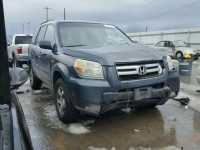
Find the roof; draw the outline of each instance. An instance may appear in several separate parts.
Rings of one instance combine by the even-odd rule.
[[[63,23],[86,23],[99,24],[107,24],[105,23],[95,22],[89,21],[85,21],[77,20],[79,21],[75,20],[69,20],[71,21],[67,20],[49,20],[51,21],[47,21],[40,24],[42,25],[52,23],[52,24]]]

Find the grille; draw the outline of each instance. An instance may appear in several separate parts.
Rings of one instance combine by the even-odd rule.
[[[162,71],[163,71],[161,66],[160,63],[150,63],[146,64],[117,64],[116,67],[119,78],[119,79],[124,80],[132,80],[141,79],[150,78],[162,75]]]

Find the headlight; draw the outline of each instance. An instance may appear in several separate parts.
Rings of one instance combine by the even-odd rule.
[[[104,78],[103,73],[102,65],[101,64],[97,62],[90,61],[78,59],[75,62],[74,67],[78,74],[85,77],[100,78]]]
[[[196,53],[195,52],[190,50],[186,50],[186,54],[190,54],[195,55]]]
[[[170,71],[174,69],[174,65],[172,60],[170,56],[167,56],[167,60],[169,69]]]

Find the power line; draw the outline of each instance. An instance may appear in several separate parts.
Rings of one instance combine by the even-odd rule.
[[[134,3],[128,5],[124,7],[123,8],[116,11],[115,11],[109,15],[103,18],[97,20],[99,21],[103,20],[107,20],[111,19],[115,16],[117,15],[121,15],[121,13],[128,12],[126,11],[134,8],[136,8],[133,10],[135,10],[141,7],[146,5],[152,1],[154,0],[145,1],[147,0],[140,1],[142,0],[139,0]]]
[[[150,17],[143,20],[141,21],[144,21],[156,18],[161,16],[166,15],[170,13],[172,13],[187,7],[191,6],[195,4],[200,3],[200,1],[195,1],[197,2],[193,2],[189,4],[183,6],[169,11],[163,13]]]
[[[129,7],[133,6],[133,7],[143,2],[140,0],[138,0],[134,2],[127,5],[126,5],[120,9],[118,9],[110,13],[108,16],[98,19],[99,21],[104,20],[106,20],[111,17],[123,11],[128,9]],[[142,1],[144,2],[146,0]],[[137,3],[138,2],[140,3]]]

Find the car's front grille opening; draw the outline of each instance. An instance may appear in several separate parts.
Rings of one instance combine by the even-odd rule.
[[[151,78],[162,75],[163,69],[163,64],[160,62],[149,62],[144,63],[136,64],[131,63],[121,64],[116,64],[116,69],[120,80],[133,80],[142,79]]]
[[[159,83],[151,85],[150,86],[154,89],[159,89],[164,88],[165,83]],[[117,91],[119,92],[123,92],[134,91],[135,88],[129,88],[127,89],[121,89]],[[149,85],[145,86],[145,87],[149,87],[147,86]],[[141,86],[141,88],[142,88],[142,87]]]

